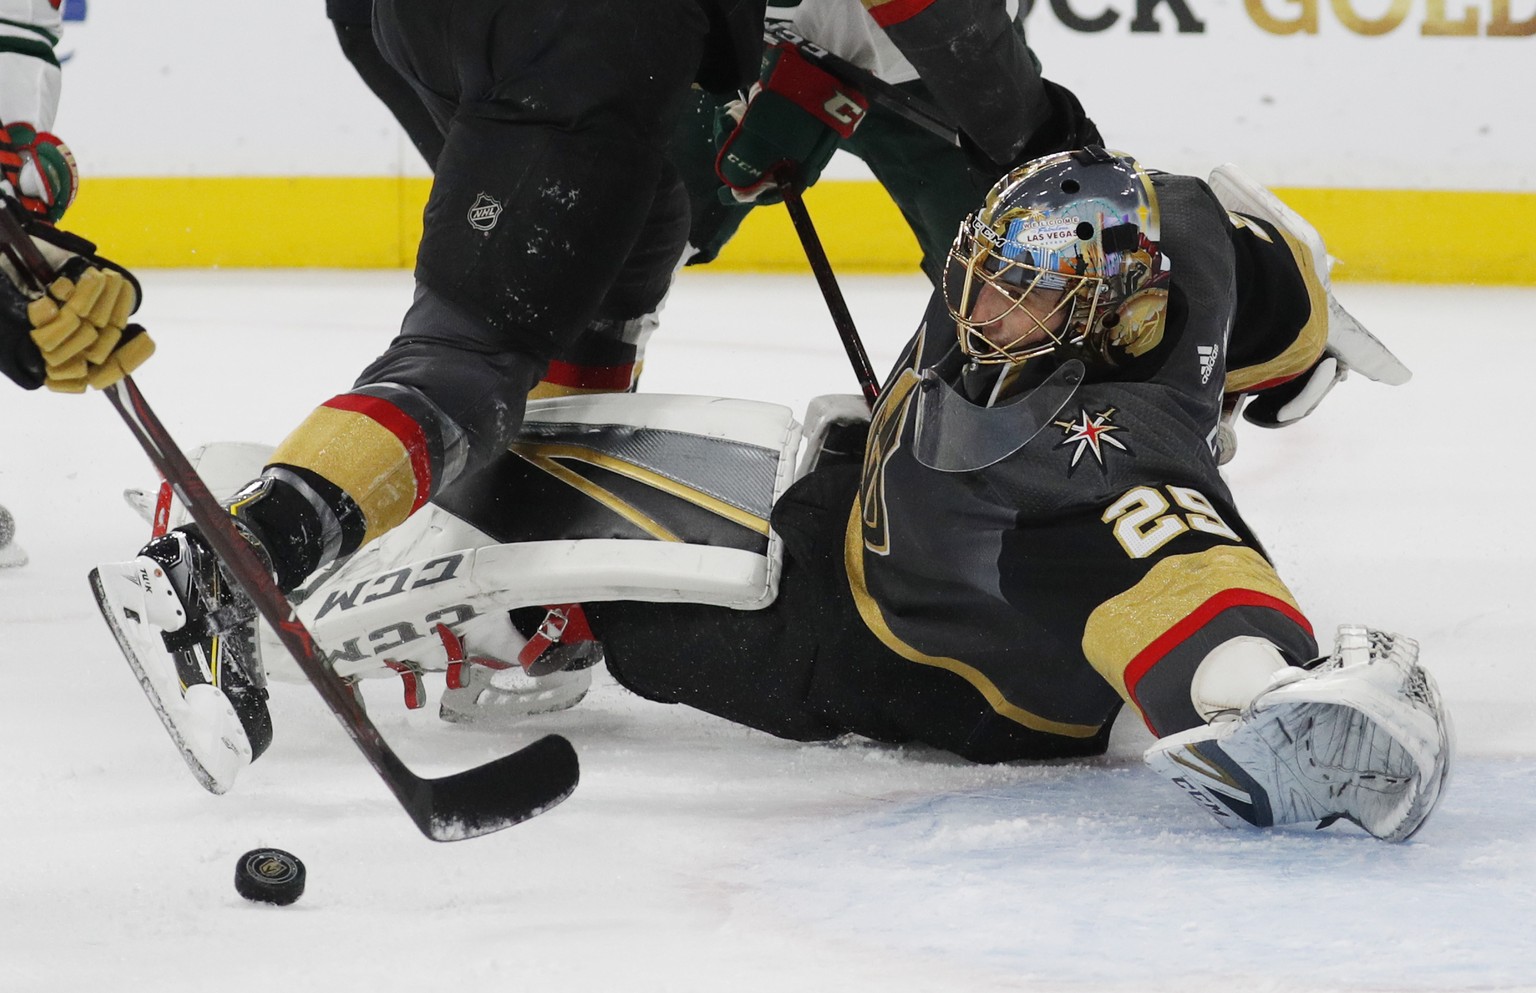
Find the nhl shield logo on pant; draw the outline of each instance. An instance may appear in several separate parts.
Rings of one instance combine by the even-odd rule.
[[[468,211],[467,220],[472,227],[480,231],[489,231],[494,228],[503,209],[503,205],[498,201],[485,192],[480,192]]]

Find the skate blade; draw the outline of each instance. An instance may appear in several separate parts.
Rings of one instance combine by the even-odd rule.
[[[127,597],[115,595],[114,584],[102,574],[113,566],[105,565],[89,573],[90,584],[100,612],[151,705],[194,777],[210,793],[223,794],[231,788],[240,770],[251,762],[251,745],[231,705],[221,692],[209,685],[192,686],[184,697],[173,664],[156,631],[141,622],[142,609],[136,610]]]

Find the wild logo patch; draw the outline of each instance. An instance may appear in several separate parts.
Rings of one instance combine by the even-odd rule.
[[[503,208],[502,204],[485,192],[481,192],[469,209],[467,219],[470,225],[477,230],[487,232],[495,227]]]
[[[1107,449],[1115,449],[1132,455],[1130,448],[1115,434],[1125,432],[1124,427],[1111,423],[1117,409],[1111,407],[1093,415],[1085,409],[1081,409],[1076,420],[1059,420],[1052,423],[1064,431],[1065,438],[1057,444],[1057,448],[1073,447],[1069,468],[1069,475],[1077,469],[1085,454],[1091,453],[1100,469],[1104,470]]]

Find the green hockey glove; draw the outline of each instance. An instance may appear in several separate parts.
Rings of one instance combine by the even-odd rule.
[[[54,222],[60,219],[75,197],[80,182],[73,154],[62,141],[50,133],[37,131],[31,124],[15,123],[0,127],[0,182],[27,212]]]
[[[717,146],[716,173],[726,186],[720,192],[725,203],[778,203],[777,179],[786,172],[793,173],[802,189],[814,183],[835,151],[839,140],[850,136],[869,110],[865,96],[803,58],[791,45],[782,42],[766,49],[759,81],[753,85],[746,102],[734,101],[720,112],[715,125]]]

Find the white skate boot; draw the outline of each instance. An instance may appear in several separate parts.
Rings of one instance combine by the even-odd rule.
[[[217,559],[195,530],[179,529],[153,539],[134,560],[102,565],[90,572],[90,581],[102,614],[150,702],[196,779],[211,792],[221,795],[231,787],[240,770],[262,754],[271,741],[272,729],[256,634],[254,606],[223,571]]]
[[[1447,779],[1453,746],[1450,723],[1433,679],[1417,662],[1418,644],[1411,639],[1358,626],[1340,626],[1334,653],[1312,669],[1286,667],[1237,715],[1216,718],[1211,724],[1159,739],[1145,754],[1146,764],[1175,783],[1226,826],[1267,826],[1314,821],[1321,827],[1344,817],[1383,841],[1404,841],[1420,828],[1435,808]]]

